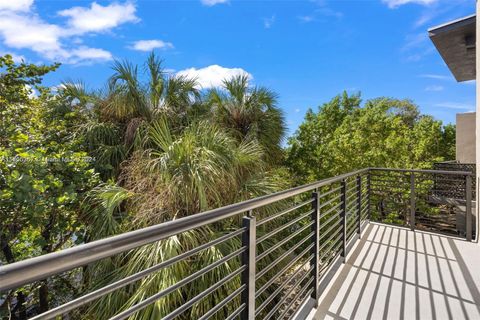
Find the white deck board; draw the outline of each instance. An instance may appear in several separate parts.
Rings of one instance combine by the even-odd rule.
[[[314,317],[316,319],[399,319],[403,320],[418,319],[480,319],[480,245],[451,237],[418,231],[413,232],[407,229],[371,223],[367,228],[359,243],[349,255],[346,262],[337,273],[321,299]]]

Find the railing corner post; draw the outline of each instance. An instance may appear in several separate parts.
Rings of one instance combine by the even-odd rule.
[[[415,177],[414,172],[410,173],[410,228],[413,232],[415,229],[415,225],[416,203],[415,184]]]
[[[315,307],[318,307],[318,302],[320,297],[319,293],[319,263],[320,265],[319,256],[319,243],[320,237],[319,232],[320,226],[319,203],[319,195],[318,191],[313,193],[312,194],[313,201],[312,204],[312,227],[313,235],[312,240],[314,244],[312,248],[312,253],[313,255],[311,265],[312,263],[312,271],[314,280],[313,283],[313,291],[311,296],[315,302]]]
[[[250,210],[247,216],[243,216],[242,226],[247,229],[242,233],[242,246],[246,248],[241,257],[242,265],[246,267],[241,276],[242,285],[245,285],[245,289],[242,291],[241,298],[242,303],[245,303],[245,307],[241,315],[241,320],[251,320],[255,319],[255,289],[256,267],[256,218]]]
[[[371,171],[373,170],[369,169],[368,171],[367,178],[367,195],[368,199],[367,206],[367,212],[368,220],[370,223],[371,219]]]
[[[342,229],[342,249],[341,256],[343,257],[343,261],[345,264],[347,254],[347,250],[346,245],[347,238],[346,234],[347,230],[347,214],[346,209],[347,205],[346,200],[346,181],[344,178],[341,182],[341,207]]]
[[[466,175],[466,179],[465,180],[466,184],[465,189],[465,196],[466,204],[465,208],[466,208],[465,216],[466,222],[465,220],[466,230],[466,240],[468,241],[472,241],[472,178],[470,175]]]
[[[362,178],[359,174],[357,177],[357,216],[357,223],[358,231],[359,236],[361,236],[361,231],[362,233],[361,226],[361,213],[362,193]]]

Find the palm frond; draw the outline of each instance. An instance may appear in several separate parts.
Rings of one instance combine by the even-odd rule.
[[[248,91],[248,85],[249,77],[247,74],[243,74],[234,77],[228,80],[223,80],[223,85],[230,95],[235,99],[237,103],[242,104],[243,104],[247,95]]]
[[[148,57],[146,63],[146,69],[149,75],[149,84],[148,82],[150,97],[150,103],[153,110],[157,109],[159,105],[162,95],[164,91],[165,81],[165,73],[162,67],[162,60],[157,57],[153,51],[152,51]]]
[[[85,83],[81,81],[65,81],[60,84],[57,88],[57,92],[60,97],[65,100],[70,102],[70,104],[76,103],[81,105],[85,105],[88,103],[92,103],[96,102],[97,98],[93,92],[89,92],[86,87]]]
[[[248,87],[248,75],[241,75],[224,81],[225,92],[216,89],[209,91],[207,98],[207,102],[211,107],[214,121],[233,131],[233,134],[241,141],[245,139],[249,140],[256,139],[265,148],[265,155],[268,161],[275,163],[280,161],[282,157],[281,145],[285,136],[286,126],[283,112],[277,105],[278,101],[278,97],[276,93],[264,87]]]
[[[126,214],[122,209],[124,202],[132,196],[132,193],[123,188],[111,183],[105,183],[96,187],[89,192],[86,198],[83,202],[82,207],[88,228],[91,229],[91,240],[99,239],[118,234],[121,230],[121,226]]]

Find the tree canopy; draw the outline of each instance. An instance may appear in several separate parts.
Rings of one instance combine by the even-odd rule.
[[[408,99],[402,100],[382,97],[366,101],[362,106],[361,94],[348,94],[344,92],[318,108],[317,113],[310,109],[306,114],[305,119],[296,132],[288,141],[287,164],[300,182],[312,181],[333,176],[366,167],[415,168],[430,168],[433,162],[453,159],[455,147],[454,125],[443,126],[441,122],[428,115],[421,115],[418,106]]]
[[[0,75],[0,157],[0,242],[2,263],[12,263],[31,257],[52,252],[84,241],[84,230],[79,206],[87,192],[100,182],[92,166],[91,159],[83,146],[83,139],[72,134],[72,129],[83,120],[82,111],[68,104],[39,85],[44,75],[56,69],[58,65],[48,66],[39,66],[23,63],[16,65],[9,55],[0,58],[0,67],[2,71]],[[11,313],[13,317],[23,319],[27,317],[27,300],[33,303],[39,312],[48,310],[50,301],[61,292],[72,292],[63,277],[52,278],[49,284],[45,281],[10,292],[1,299],[0,313]],[[40,92],[38,96],[33,95],[33,86]],[[38,295],[34,294],[38,289]]]
[[[94,102],[90,121],[84,134],[88,137],[99,128],[109,127],[112,131],[107,134],[95,135],[90,146],[93,153],[108,151],[107,142],[112,141],[122,150],[113,169],[114,175],[103,175],[114,179],[94,189],[90,194],[85,214],[93,222],[89,227],[92,237],[105,236],[175,219],[280,190],[288,185],[278,177],[283,174],[278,165],[282,157],[281,143],[284,133],[283,111],[276,106],[276,94],[264,88],[252,88],[243,76],[224,81],[224,88],[201,93],[197,89],[196,79],[165,75],[162,71],[159,60],[152,54],[146,62],[148,77],[147,84],[141,84],[137,72],[138,67],[126,62],[114,63],[114,73],[108,84],[108,93],[82,100]],[[232,228],[232,221],[226,221],[214,226],[207,227],[141,248],[126,257],[113,258],[108,262],[95,265],[87,270],[92,283],[109,283],[169,259],[184,251],[222,235]],[[106,318],[142,300],[145,295],[150,295],[208,264],[213,258],[228,255],[232,247],[221,245],[197,256],[190,264],[178,263],[164,271],[147,277],[140,284],[119,290],[101,299],[88,310],[93,318]],[[147,307],[134,317],[141,319],[155,318],[164,316],[206,288],[204,283],[215,282],[236,267],[236,262],[230,262],[215,273],[206,275],[203,280]],[[186,319],[199,317],[239,282],[235,280],[182,316]],[[113,164],[109,157],[101,157],[104,165]],[[117,308],[104,308],[105,298]],[[219,313],[214,317],[221,319],[224,313]],[[75,84],[66,84],[66,88],[78,86]],[[154,256],[145,252],[158,252]]]
[[[279,163],[282,157],[281,145],[286,131],[284,117],[282,110],[277,105],[277,94],[265,87],[250,87],[248,83],[248,75],[240,75],[223,82],[223,86],[220,90],[216,89],[211,90],[208,96],[208,100],[214,119],[225,127],[230,129],[240,140],[245,139],[257,139],[265,151],[269,161]]]
[[[224,88],[207,91],[199,91],[195,80],[164,72],[159,58],[152,53],[142,67],[126,61],[117,61],[112,65],[113,73],[103,90],[89,90],[82,82],[65,82],[53,90],[40,86],[43,75],[55,70],[58,66],[37,66],[23,63],[16,65],[9,55],[1,59],[0,95],[2,112],[0,155],[0,219],[2,251],[0,255],[2,263],[11,263],[34,256],[192,214],[277,191],[286,187],[285,172],[279,164],[283,156],[281,145],[285,129],[282,110],[277,106],[276,94],[266,88],[249,86],[247,78],[241,76],[224,82]],[[65,275],[51,278],[9,292],[0,299],[2,316],[17,319],[24,319],[70,299],[78,293],[124,277],[158,263],[224,234],[236,220],[232,220],[140,248],[131,253],[110,258]],[[162,272],[153,274],[140,283],[118,290],[95,303],[77,312],[93,319],[108,317],[128,307],[197,269],[231,252],[231,245],[239,246],[238,240],[230,245],[222,244],[200,254],[189,265],[179,263]],[[204,290],[206,279],[146,308],[135,316],[144,319],[166,315],[185,301]],[[185,314],[184,318],[196,318],[208,310],[240,281],[236,280]],[[238,266],[235,260],[207,276],[214,282]],[[39,95],[34,95],[32,89],[35,85]],[[221,320],[223,312],[215,316]]]

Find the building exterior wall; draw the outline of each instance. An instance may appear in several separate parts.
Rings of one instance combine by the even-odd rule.
[[[479,159],[476,163],[476,193],[478,199],[479,197],[480,179],[480,116],[480,88],[478,84],[478,76],[480,73],[480,51],[478,48],[478,40],[479,36],[476,36],[476,75],[477,79],[476,84],[476,159]],[[480,201],[477,199],[475,207],[476,217],[480,217],[479,216],[480,208]],[[480,19],[476,19],[476,35],[480,35]],[[480,13],[480,1],[476,0],[476,9],[477,17]],[[476,219],[477,227],[477,238],[478,240],[479,228],[479,218]]]
[[[476,138],[476,112],[471,112],[469,113],[460,113],[456,115],[456,160],[461,163],[476,163]]]

